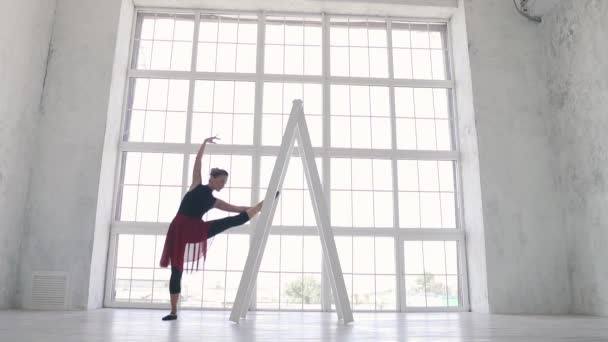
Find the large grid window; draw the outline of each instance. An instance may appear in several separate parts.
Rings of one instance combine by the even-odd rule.
[[[219,144],[207,146],[202,163],[204,183],[211,167],[225,168],[230,174],[225,188],[214,196],[237,205],[253,205],[265,196],[294,99],[302,99],[316,161],[351,305],[355,311],[437,311],[466,310],[468,306],[464,253],[464,231],[459,219],[458,149],[454,141],[453,77],[450,65],[446,22],[322,14],[236,13],[185,10],[161,13],[140,9],[135,19],[125,104],[107,280],[106,306],[122,307],[165,307],[168,302],[169,270],[157,267],[167,228],[191,182],[194,157],[204,137],[219,135]],[[257,280],[252,310],[335,310],[312,204],[297,145],[290,161]],[[181,306],[187,308],[226,309],[232,307],[255,226],[246,224],[212,238],[203,271],[183,276]],[[204,216],[205,221],[233,215],[213,209]]]

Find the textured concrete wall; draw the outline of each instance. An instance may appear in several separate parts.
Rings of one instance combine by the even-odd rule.
[[[4,13],[0,22],[0,219],[0,309],[16,306],[15,294],[17,283],[21,239],[23,230],[30,171],[33,165],[36,173],[45,172],[31,163],[36,162],[32,156],[40,114],[39,110],[52,27],[53,15],[55,8],[55,0],[0,1],[0,13]]]
[[[108,239],[108,235],[95,236],[103,148],[106,137],[106,129],[111,92],[111,85],[122,0],[58,0],[52,40],[53,53],[48,63],[46,84],[43,95],[38,147],[35,154],[38,173],[31,180],[31,192],[28,200],[29,206],[23,238],[22,255],[18,290],[22,305],[26,305],[32,271],[64,271],[68,273],[70,285],[68,304],[71,309],[84,309],[90,306],[97,306],[96,301],[89,302],[91,271],[94,250],[99,255],[99,246],[95,246],[95,238]],[[97,262],[96,269],[104,267]]]
[[[479,154],[479,162],[485,241],[489,311],[495,313],[567,313],[570,307],[570,288],[567,272],[566,237],[558,199],[559,174],[555,168],[557,161],[548,135],[551,117],[545,110],[548,97],[546,89],[546,76],[542,69],[544,59],[538,24],[531,22],[517,14],[511,1],[497,0],[464,0],[465,7]]]
[[[563,211],[561,217],[567,227],[568,247],[568,268],[572,291],[572,311],[576,313],[608,315],[608,210],[608,46],[606,38],[608,34],[608,1],[577,0],[573,1],[563,1],[551,14],[543,18],[542,35],[550,102],[547,110],[551,125],[550,136],[552,140],[553,153],[559,157],[560,183]]]

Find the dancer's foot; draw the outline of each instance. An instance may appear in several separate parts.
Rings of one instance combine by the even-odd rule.
[[[162,318],[163,321],[177,320],[177,315],[175,314],[170,314]]]
[[[264,203],[264,201],[260,201],[256,206],[252,207],[248,210],[247,209],[247,214],[249,218],[250,219],[254,217],[262,208]],[[278,198],[278,197],[280,193],[278,190],[275,195],[275,199]]]
[[[254,217],[261,209],[264,201],[261,201],[255,206],[247,210],[247,214],[249,218],[250,219]]]

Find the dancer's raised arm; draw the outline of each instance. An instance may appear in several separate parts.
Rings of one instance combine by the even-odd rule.
[[[201,168],[201,161],[204,151],[206,144],[209,143],[215,144],[215,139],[220,139],[216,136],[210,137],[205,139],[200,148],[197,154],[193,167],[192,179],[192,183],[188,191],[192,190],[202,183]]]

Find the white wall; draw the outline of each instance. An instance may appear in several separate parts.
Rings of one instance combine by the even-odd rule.
[[[113,143],[116,152],[117,126],[112,117],[120,116],[120,100],[117,107],[116,91],[112,86],[115,56],[124,54],[115,50],[121,11],[132,7],[131,1],[113,0],[58,0],[52,40],[53,54],[48,63],[46,84],[42,102],[42,113],[38,135],[39,143],[35,153],[37,174],[31,178],[31,191],[28,201],[29,207],[23,239],[21,267],[18,290],[22,305],[25,306],[32,271],[64,271],[68,273],[70,285],[68,304],[71,309],[82,309],[101,306],[100,295],[103,286],[97,274],[104,271],[107,252],[109,210],[110,204],[100,205],[103,221],[97,217],[98,202],[111,203],[111,190],[106,189],[108,178],[113,178],[114,166],[107,163],[117,154],[103,155],[104,143]],[[124,80],[126,69],[122,62],[122,76]],[[125,85],[121,82],[119,93]],[[107,126],[110,132],[106,137]]]
[[[459,174],[463,185],[460,190],[463,206],[463,224],[465,228],[469,295],[469,302],[471,311],[483,313],[490,312],[488,293],[485,230],[481,197],[478,137],[474,105],[470,61],[466,23],[466,15],[462,0],[460,5],[450,21],[450,26],[452,41],[452,51],[455,81],[454,94],[456,106],[458,142],[461,153]]]
[[[544,60],[539,26],[516,13],[512,1],[496,0],[464,0],[466,20],[478,149],[486,259],[488,308],[491,313],[568,313],[570,306],[570,286],[567,271],[567,241],[558,199],[559,172],[556,172],[557,159],[548,134],[552,117],[545,109],[547,104],[546,77],[542,70]],[[472,258],[468,263],[478,267],[478,259]]]
[[[606,38],[608,34],[608,1],[577,0],[573,1],[563,1],[550,15],[543,18],[542,35],[550,101],[547,111],[552,123],[550,133],[554,148],[553,153],[559,157],[560,183],[563,201],[563,213],[561,218],[567,226],[568,248],[568,272],[572,286],[572,311],[576,313],[608,315],[608,214],[608,46]]]
[[[36,167],[35,160],[32,156],[40,114],[39,109],[51,33],[55,1],[51,0],[0,1],[0,11],[3,15],[0,21],[0,219],[0,309],[16,306],[15,295],[20,257],[19,249],[23,230],[30,171],[34,165],[36,172],[45,172]]]

